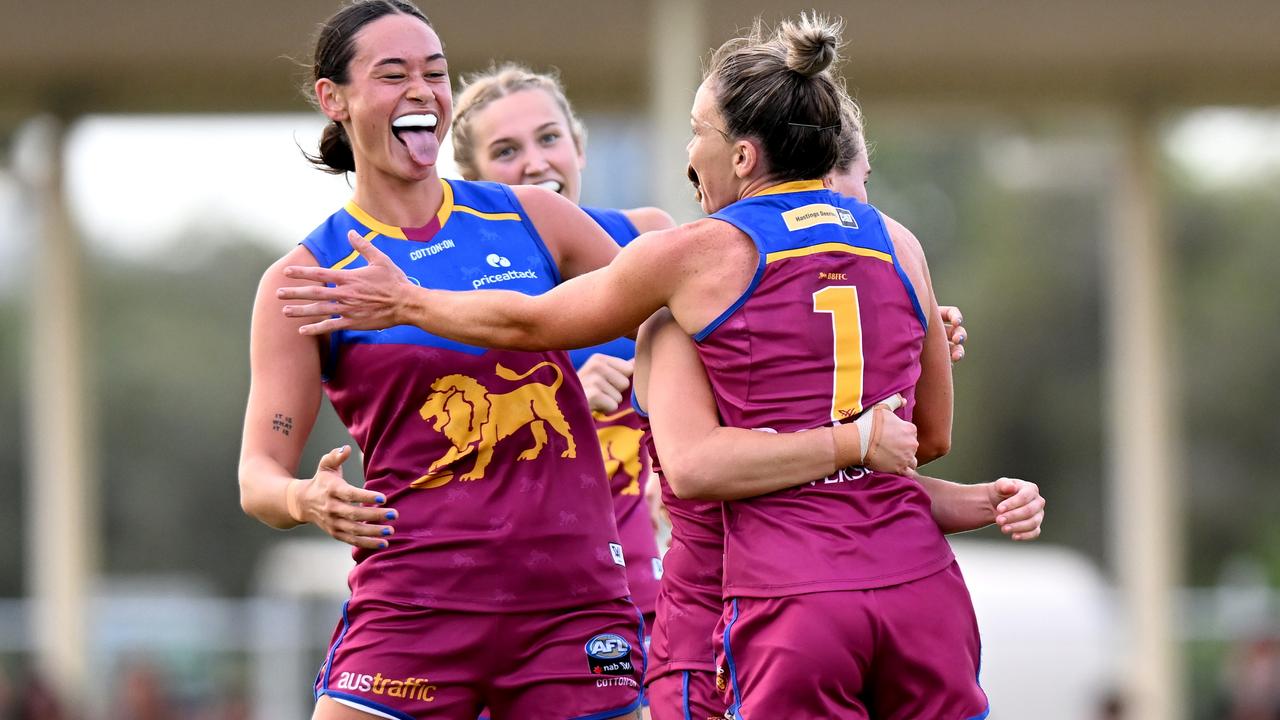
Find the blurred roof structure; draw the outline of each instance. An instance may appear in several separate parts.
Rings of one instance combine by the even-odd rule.
[[[1079,0],[1069,3],[1029,3],[1019,0],[963,1],[944,4],[887,0],[863,0],[855,4],[815,2],[817,10],[845,17],[849,82],[865,94],[966,100],[1046,98],[1097,100],[1134,99],[1161,104],[1272,104],[1280,95],[1280,5],[1270,0]],[[0,129],[38,111],[93,112],[268,111],[303,108],[300,86],[316,26],[337,4],[293,0],[224,0],[214,3],[176,3],[163,0],[128,0],[118,3],[67,0],[53,3],[21,3],[8,8],[0,28],[0,64],[6,74],[0,90]],[[558,66],[580,101],[624,104],[644,99],[650,78],[650,48],[663,2],[602,3],[580,0],[533,3],[505,2],[420,2],[445,41],[454,69],[480,69],[493,58],[518,59],[539,67]],[[761,14],[769,21],[808,7],[777,2],[705,0],[704,52]]]

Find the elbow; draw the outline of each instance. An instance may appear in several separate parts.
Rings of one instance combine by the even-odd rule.
[[[253,494],[246,474],[242,468],[239,474],[239,496],[240,506],[243,513],[251,517],[258,518],[252,500]]]
[[[694,463],[679,462],[673,465],[666,462],[664,457],[663,475],[675,496],[683,500],[719,500],[715,493],[714,484],[706,473],[699,471]]]
[[[917,452],[917,461],[919,465],[924,465],[948,454],[951,448],[951,438],[949,433],[945,434],[938,433],[928,436],[922,434],[919,438],[919,444]]]

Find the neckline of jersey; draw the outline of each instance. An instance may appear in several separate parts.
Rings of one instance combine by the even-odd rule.
[[[437,231],[442,229],[454,211],[454,193],[450,184],[445,178],[439,178],[443,191],[443,197],[441,205],[434,219],[420,227],[407,229],[381,222],[357,205],[353,199],[348,201],[345,207],[346,211],[358,221],[373,231],[384,236],[404,240],[408,239],[408,234],[434,227]]]
[[[770,186],[754,193],[747,197],[756,197],[789,193],[812,191],[826,189],[822,180],[800,180],[786,182]]]

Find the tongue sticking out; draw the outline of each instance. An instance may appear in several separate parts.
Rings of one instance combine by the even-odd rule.
[[[413,131],[401,131],[398,136],[408,149],[411,157],[415,163],[426,166],[435,164],[440,148],[438,139],[433,132],[426,130],[417,130]]]

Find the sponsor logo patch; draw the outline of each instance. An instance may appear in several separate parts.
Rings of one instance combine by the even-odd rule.
[[[513,270],[495,274],[484,275],[473,280],[473,289],[479,289],[487,285],[523,279],[538,279],[539,276],[535,270]]]
[[[833,224],[852,229],[858,229],[858,225],[851,212],[846,209],[823,203],[816,203],[785,211],[781,215],[788,229],[792,232],[824,224]]]
[[[434,701],[437,686],[430,683],[429,679],[412,677],[403,679],[394,679],[378,673],[373,674],[349,672],[341,672],[335,684],[336,689],[368,693],[380,696],[385,695],[391,697],[420,700],[429,703]]]
[[[414,250],[409,253],[410,260],[417,261],[422,259],[456,247],[455,242],[449,238]]]
[[[635,670],[630,658],[631,646],[625,639],[615,633],[607,633],[594,636],[586,643],[585,650],[592,674],[597,675],[626,676],[634,676]]]
[[[609,550],[614,563],[619,566],[625,567],[626,565],[622,546],[617,543],[609,543]]]

